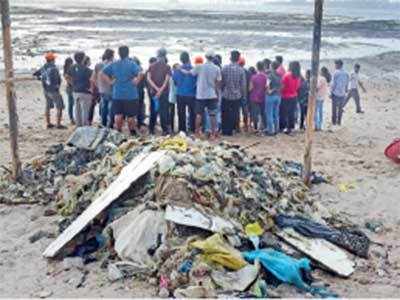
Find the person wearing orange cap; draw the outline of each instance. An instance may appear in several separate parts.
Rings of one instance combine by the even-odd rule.
[[[35,72],[33,75],[34,76],[41,80],[43,88],[46,101],[45,117],[46,125],[46,129],[54,128],[54,126],[51,122],[50,117],[50,110],[55,107],[57,111],[56,122],[56,129],[66,129],[66,127],[61,124],[62,120],[62,115],[64,107],[64,103],[63,98],[60,92],[61,81],[61,77],[58,69],[55,63],[56,58],[56,54],[52,52],[48,52],[45,55],[46,64]]]
[[[200,65],[204,64],[204,60],[203,57],[199,55],[200,56],[196,56],[194,61],[195,65]]]

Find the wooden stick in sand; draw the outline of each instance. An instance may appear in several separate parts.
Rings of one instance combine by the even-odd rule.
[[[312,172],[312,149],[314,134],[315,126],[314,121],[316,100],[320,58],[321,32],[322,23],[323,15],[323,0],[315,0],[314,5],[314,23],[313,38],[312,59],[311,82],[310,92],[308,102],[308,108],[306,124],[307,124],[306,133],[306,142],[304,158],[304,180],[305,184],[310,185],[311,178]]]
[[[16,98],[14,90],[14,84],[12,80],[10,81],[14,76],[12,50],[11,27],[9,0],[0,0],[0,5],[2,29],[4,59],[5,70],[6,90],[7,105],[9,114],[9,130],[12,161],[12,176],[14,180],[20,179],[22,175],[21,164],[18,148],[18,118],[16,104]]]

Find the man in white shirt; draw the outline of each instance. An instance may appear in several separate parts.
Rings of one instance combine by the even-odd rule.
[[[196,134],[200,136],[201,124],[201,120],[204,113],[206,109],[207,109],[211,122],[211,138],[213,139],[217,137],[217,124],[216,115],[218,107],[218,95],[217,88],[220,83],[221,79],[221,70],[212,62],[216,54],[212,51],[208,51],[205,56],[207,60],[205,64],[197,66],[191,71],[192,74],[197,76],[197,81],[196,102],[195,106],[196,116]]]
[[[352,98],[355,100],[356,108],[356,113],[364,113],[362,109],[361,110],[360,100],[360,96],[358,88],[359,87],[364,91],[362,92],[366,93],[366,90],[364,86],[360,80],[359,77],[360,68],[361,68],[359,64],[355,64],[354,68],[354,72],[351,75],[349,85],[349,91],[345,102],[343,107],[347,105],[348,101]]]

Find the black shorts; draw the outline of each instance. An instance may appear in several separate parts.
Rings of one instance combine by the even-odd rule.
[[[112,111],[113,115],[122,115],[125,117],[134,117],[138,115],[139,111],[139,101],[137,100],[113,100],[112,103]]]
[[[206,107],[210,116],[214,116],[217,114],[218,106],[218,99],[200,99],[202,100],[196,99],[195,102],[195,110],[196,114],[204,114]]]

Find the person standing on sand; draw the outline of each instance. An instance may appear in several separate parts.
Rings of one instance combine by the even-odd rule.
[[[180,54],[181,67],[173,72],[173,79],[177,89],[176,93],[177,95],[178,123],[178,130],[181,132],[195,132],[195,106],[196,84],[197,78],[191,74],[184,74],[181,70],[191,71],[193,68],[190,61],[190,56],[188,52],[185,51]],[[186,127],[189,122],[189,128]]]
[[[151,89],[151,95],[154,102],[158,102],[161,126],[162,127],[163,135],[169,135],[171,132],[170,103],[169,102],[169,82],[172,75],[171,68],[167,63],[167,52],[163,47],[157,51],[157,62],[156,62],[150,66],[147,77],[147,80]],[[155,123],[152,123],[150,127],[150,132],[154,133],[154,129]]]
[[[101,123],[103,127],[107,127],[112,128],[113,122],[111,119],[111,114],[110,114],[112,102],[112,87],[107,80],[104,80],[102,73],[103,69],[112,63],[114,59],[114,51],[111,49],[106,49],[102,57],[102,61],[96,65],[92,77],[92,81],[94,81],[97,87],[100,94],[100,111]]]
[[[308,101],[310,89],[310,87],[311,71],[307,69],[305,79],[302,75],[301,78],[301,85],[299,91],[298,100],[300,108],[300,129],[303,130],[305,129],[305,123],[308,110]]]
[[[121,46],[118,51],[119,52],[120,60],[114,62],[105,67],[102,72],[104,80],[108,81],[109,84],[113,86],[112,99],[112,111],[115,121],[114,121],[116,129],[121,132],[125,118],[127,119],[128,127],[131,135],[136,136],[137,135],[135,119],[139,111],[139,103],[137,85],[142,76],[140,67],[135,62],[129,58],[129,48],[126,46]]]
[[[75,63],[70,69],[68,75],[72,80],[73,93],[75,102],[75,120],[78,127],[90,125],[90,111],[92,104],[92,97],[90,89],[91,87],[91,81],[92,71],[84,64],[86,56],[84,52],[77,52],[74,56]]]
[[[275,58],[275,62],[276,60],[279,64],[279,68],[278,66],[277,72],[280,77],[283,77],[285,75],[286,71],[283,65],[283,57],[281,56],[276,56]]]
[[[349,77],[348,73],[344,71],[343,66],[343,61],[339,59],[335,61],[335,71],[333,75],[333,78],[331,86],[332,112],[332,125],[335,126],[337,125],[340,126],[342,122],[343,111],[343,107],[345,102],[345,98],[347,93],[349,81]]]
[[[243,68],[239,66],[240,52],[236,50],[231,52],[230,58],[231,62],[222,69],[222,102],[221,108],[222,122],[222,135],[232,136],[238,119],[241,102],[247,95],[247,81],[246,74]]]
[[[277,135],[280,130],[280,111],[282,80],[281,76],[276,72],[279,67],[279,62],[275,61],[271,65],[271,69],[268,76],[268,84],[267,91],[265,108],[266,126],[266,135],[271,136]]]
[[[331,75],[329,71],[326,67],[322,67],[320,72],[320,76],[318,77],[317,94],[316,104],[315,117],[315,129],[316,131],[320,131],[322,130],[323,122],[323,113],[324,109],[323,108],[325,100],[328,98],[329,94],[329,84],[331,80]]]
[[[150,134],[154,135],[155,133],[155,128],[157,121],[159,110],[159,101],[155,102],[152,96],[152,90],[150,85],[147,79],[149,71],[149,69],[153,64],[157,62],[157,58],[155,57],[151,57],[148,62],[149,66],[149,67],[145,73],[144,79],[147,92],[150,103],[150,111],[149,130]]]
[[[360,71],[361,67],[359,64],[355,64],[354,68],[354,72],[352,73],[350,77],[349,88],[349,93],[348,91],[347,97],[343,106],[343,108],[347,105],[348,101],[352,98],[354,99],[356,106],[356,113],[360,114],[364,113],[364,112],[361,107],[360,100],[360,95],[358,87],[360,87],[363,91],[365,93],[367,92],[362,82],[360,81],[359,76]]]
[[[141,76],[137,85],[138,92],[139,108],[137,118],[137,127],[140,131],[142,129],[141,128],[146,126],[145,122],[146,114],[145,95],[145,91],[146,83],[145,76]],[[132,58],[134,62],[138,65],[141,70],[142,66],[141,62],[138,57],[137,58],[136,56]]]
[[[248,97],[249,93],[249,86],[251,77],[254,75],[251,71],[245,68],[246,62],[245,57],[241,56],[238,63],[240,67],[242,67],[245,72],[246,76],[246,93],[241,101],[240,106],[240,110],[242,114],[243,117],[244,129],[245,132],[248,132],[249,128],[250,121],[249,116],[249,101]],[[241,122],[240,117],[240,113],[239,111],[238,119],[236,122],[236,128],[239,133],[240,131],[240,126]],[[256,73],[255,69],[253,73]]]
[[[217,120],[216,116],[218,107],[218,94],[217,90],[222,78],[220,68],[214,64],[215,53],[209,49],[205,55],[207,61],[203,64],[196,64],[195,68],[190,72],[197,77],[195,108],[196,115],[195,132],[197,136],[201,136],[201,124],[203,119],[205,124],[206,119],[205,114],[208,113],[211,125],[211,139],[217,138]]]
[[[251,118],[253,125],[254,130],[257,131],[259,130],[259,124],[260,116],[264,128],[266,128],[265,121],[265,99],[267,83],[267,75],[265,74],[265,70],[264,63],[261,61],[257,63],[257,73],[253,75],[250,80],[249,89],[249,100],[251,114]]]
[[[74,114],[74,102],[73,93],[72,80],[68,74],[69,71],[73,64],[73,59],[69,57],[65,60],[63,68],[63,76],[66,82],[66,91],[68,102],[68,114],[70,121],[70,125],[75,125]]]
[[[280,107],[280,130],[284,130],[286,129],[285,133],[290,135],[292,131],[295,127],[295,115],[297,106],[298,94],[301,84],[301,69],[299,61],[292,61],[289,66],[289,72],[285,73],[282,79],[282,89],[281,91],[282,99]]]
[[[56,65],[55,64],[56,56],[53,52],[49,52],[45,54],[45,58],[46,62],[45,65],[34,73],[33,76],[37,77],[42,83],[44,94],[46,101],[45,117],[46,125],[46,129],[54,128],[54,126],[51,122],[50,117],[50,113],[51,109],[55,107],[57,111],[56,120],[56,129],[66,129],[66,127],[61,124],[62,120],[62,115],[64,107],[64,103],[61,93],[60,95],[61,78],[60,74]]]

